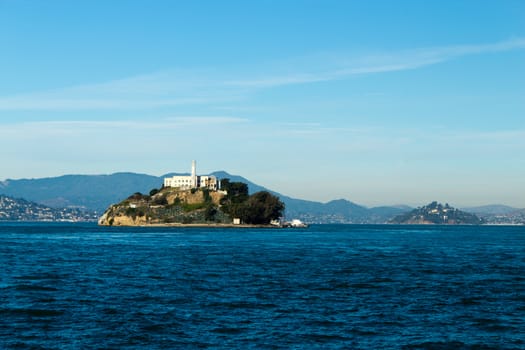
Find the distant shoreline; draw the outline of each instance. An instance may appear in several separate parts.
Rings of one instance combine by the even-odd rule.
[[[131,225],[100,225],[98,226],[113,227],[139,227],[144,228],[151,227],[155,228],[164,227],[191,228],[243,228],[241,229],[250,228],[259,228],[278,229],[283,227],[272,225],[259,225],[237,224],[226,224],[222,223],[208,224],[203,223],[201,224],[198,223],[194,224],[172,223],[159,223],[155,224]]]
[[[165,227],[200,228],[198,227],[205,228],[207,227],[212,228],[273,228],[278,229],[283,227],[268,225],[245,225],[223,224],[181,224],[177,223],[165,224],[130,225],[99,225],[96,220],[86,221],[55,221],[33,220],[0,220],[0,224],[22,224],[26,223],[31,224],[93,224],[97,226],[104,227]],[[316,223],[308,225],[324,226],[325,225],[342,225],[365,226],[486,226],[517,227],[525,226],[525,224],[512,224],[508,223],[504,224],[488,223],[478,225],[468,224],[404,224],[382,223],[373,223],[369,224],[363,223]]]

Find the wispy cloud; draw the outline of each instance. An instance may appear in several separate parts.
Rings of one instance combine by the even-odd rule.
[[[234,71],[218,73],[214,71],[166,71],[132,77],[99,84],[90,84],[47,91],[0,97],[0,111],[13,111],[36,110],[49,111],[72,110],[124,110],[161,108],[191,105],[209,105],[240,100],[261,89],[346,79],[352,76],[410,70],[416,69],[452,60],[464,56],[525,49],[525,37],[495,43],[422,48],[375,54],[360,55],[340,53],[315,57],[291,59],[284,63],[277,63],[264,66],[260,74],[255,75],[251,72],[260,71],[261,67],[246,67],[250,73],[242,74],[238,71]]]
[[[156,120],[143,119],[139,120],[84,120],[17,122],[3,124],[0,130],[0,137],[5,143],[10,140],[18,142],[22,139],[47,139],[51,136],[66,135],[71,139],[81,135],[99,135],[103,133],[123,136],[128,135],[160,135],[163,131],[167,136],[172,132],[176,132],[177,137],[193,137],[200,135],[231,133],[247,135],[252,140],[266,139],[271,134],[274,142],[278,143],[284,140],[288,142],[291,138],[302,146],[307,145],[317,148],[319,144],[344,145],[350,148],[354,147],[380,150],[381,152],[390,151],[391,146],[414,148],[419,149],[429,144],[429,149],[439,152],[464,148],[520,150],[525,146],[525,129],[507,130],[475,130],[419,128],[405,128],[395,129],[372,125],[364,125],[352,127],[338,126],[328,122],[310,122],[256,121],[246,118],[231,116],[174,116]]]
[[[19,139],[21,137],[27,138],[32,137],[40,138],[58,134],[63,135],[75,135],[89,133],[99,133],[103,131],[117,132],[123,134],[129,131],[164,131],[188,129],[193,130],[198,127],[200,131],[205,127],[216,128],[222,126],[241,125],[249,123],[249,119],[236,117],[224,116],[179,116],[175,117],[170,117],[159,120],[105,120],[49,121],[19,122],[4,124],[0,130],[0,136],[4,138],[10,137]]]
[[[46,111],[57,110],[118,110],[145,109],[180,106],[185,105],[197,105],[225,101],[231,101],[239,98],[233,88],[228,92],[217,89],[217,80],[203,79],[196,73],[191,74],[172,71],[163,72],[144,75],[97,84],[91,84],[10,96],[0,97],[0,110],[42,110]],[[202,71],[200,75],[206,75]]]
[[[518,38],[491,44],[463,45],[440,47],[431,47],[414,49],[370,55],[364,55],[360,56],[340,54],[327,56],[323,61],[310,64],[318,70],[309,72],[298,72],[291,68],[290,73],[263,77],[259,79],[232,80],[226,82],[227,85],[257,88],[266,88],[278,86],[319,82],[344,79],[356,75],[373,74],[416,69],[448,61],[462,56],[525,49],[525,38]],[[317,61],[319,56],[312,60]]]

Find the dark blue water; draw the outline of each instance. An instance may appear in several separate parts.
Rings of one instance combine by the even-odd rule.
[[[0,224],[0,349],[150,349],[233,348],[280,349],[301,348],[412,349],[525,349],[525,227],[427,227],[331,225],[311,227],[307,230],[221,229],[160,229],[104,228],[83,224]]]

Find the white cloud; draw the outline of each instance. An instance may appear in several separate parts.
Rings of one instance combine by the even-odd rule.
[[[123,132],[130,130],[169,130],[195,127],[229,125],[249,122],[249,119],[229,116],[176,116],[166,118],[159,120],[147,120],[147,118],[140,120],[100,120],[96,121],[92,120],[66,121],[41,121],[4,124],[0,131],[0,135],[4,137],[10,135],[18,137],[22,136],[26,137],[33,136],[40,137],[46,133],[68,133],[75,134],[95,131],[116,130]]]
[[[258,88],[267,88],[277,86],[310,83],[343,79],[356,75],[373,74],[398,71],[411,70],[451,60],[462,56],[487,53],[501,52],[519,49],[525,49],[525,38],[518,38],[491,44],[464,45],[422,48],[372,55],[366,55],[359,57],[351,57],[343,54],[321,57],[317,56],[312,61],[310,65],[317,68],[317,72],[294,72],[295,63],[289,63],[291,73],[271,76],[267,75],[263,78],[255,79],[234,80],[226,82],[227,85]]]

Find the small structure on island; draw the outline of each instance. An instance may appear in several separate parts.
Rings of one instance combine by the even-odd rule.
[[[164,178],[164,187],[168,187],[184,189],[203,188],[214,190],[218,190],[219,184],[217,177],[210,175],[197,175],[196,170],[196,161],[193,159],[192,164],[191,175],[181,176],[176,176]]]

